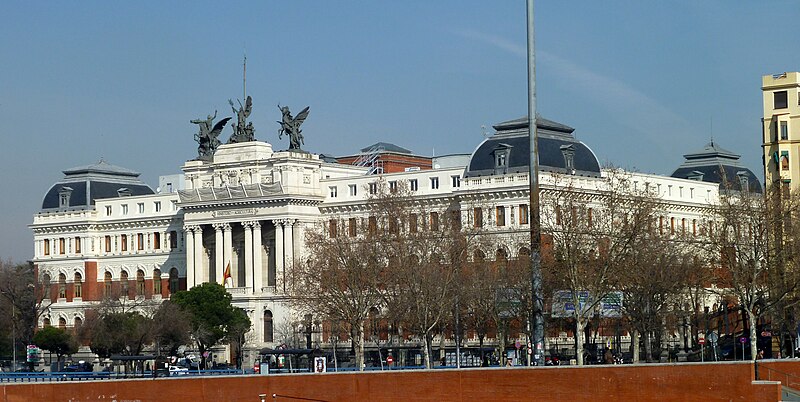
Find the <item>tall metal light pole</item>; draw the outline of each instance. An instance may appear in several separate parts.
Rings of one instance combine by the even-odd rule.
[[[534,22],[534,0],[527,0],[527,44],[528,66],[528,114],[530,161],[529,168],[530,218],[530,230],[531,286],[532,308],[531,315],[533,344],[532,349],[532,359],[540,366],[544,365],[544,326],[542,286],[541,260],[540,256],[541,240],[538,173],[538,137],[536,127],[535,59]]]

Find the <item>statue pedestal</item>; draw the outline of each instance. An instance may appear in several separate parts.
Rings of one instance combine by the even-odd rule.
[[[273,153],[272,147],[269,143],[257,141],[250,141],[246,142],[220,145],[213,157],[213,164],[236,163],[249,161],[264,160],[270,158]]]

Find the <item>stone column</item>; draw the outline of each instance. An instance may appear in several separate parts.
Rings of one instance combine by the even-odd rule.
[[[223,234],[224,224],[218,224],[213,225],[215,232],[215,276],[214,281],[219,284],[223,284],[223,273],[225,268],[225,264],[223,246]]]
[[[298,220],[296,220],[294,226],[293,234],[294,238],[293,245],[293,256],[294,260],[299,260],[303,258],[302,253],[303,248],[302,248],[305,224]]]
[[[185,226],[184,229],[186,241],[186,274],[187,288],[189,289],[195,285],[194,278],[194,269],[195,271],[194,262],[194,243],[193,226]]]
[[[249,292],[252,292],[253,288],[253,243],[252,222],[241,222],[244,229],[245,248],[244,253],[245,267],[244,271],[245,279],[245,285]]]
[[[285,255],[285,268],[293,266],[294,260],[294,241],[293,228],[296,221],[294,220],[285,220],[285,245],[284,249]]]
[[[202,227],[198,224],[194,229],[194,268],[195,266],[194,275],[194,281],[196,285],[198,285],[204,282],[204,278],[207,278],[207,273],[203,263],[204,255],[202,240],[203,240]]]
[[[255,293],[260,293],[263,286],[263,273],[264,273],[262,261],[262,239],[260,222],[254,221],[252,226],[253,234],[253,284]]]
[[[283,220],[274,220],[273,222],[275,226],[275,242],[276,256],[275,260],[276,268],[276,287],[282,287],[285,293],[286,287],[284,276],[284,245]]]
[[[223,226],[223,275],[224,271],[230,263],[232,266],[232,235],[231,231],[232,229],[229,223],[225,223]],[[233,275],[233,267],[231,267],[231,275]]]

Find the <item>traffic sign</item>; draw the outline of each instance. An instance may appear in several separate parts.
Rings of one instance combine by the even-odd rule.
[[[389,354],[386,358],[386,363],[390,365],[393,363],[393,357],[390,355]]]
[[[698,343],[701,345],[704,345],[705,343],[705,338],[702,338],[702,337],[698,339]]]
[[[518,339],[515,343],[515,345],[516,349],[520,349],[521,345],[521,344]]]
[[[742,337],[739,339],[740,343],[744,344],[745,343],[748,341],[748,338],[744,337]]]

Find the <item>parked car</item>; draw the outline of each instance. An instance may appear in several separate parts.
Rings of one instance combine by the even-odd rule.
[[[93,365],[90,363],[84,361],[80,361],[76,363],[72,363],[68,365],[61,370],[64,372],[93,372]]]
[[[170,376],[182,375],[186,375],[190,372],[189,371],[188,369],[184,367],[174,366],[169,366],[169,370]]]

